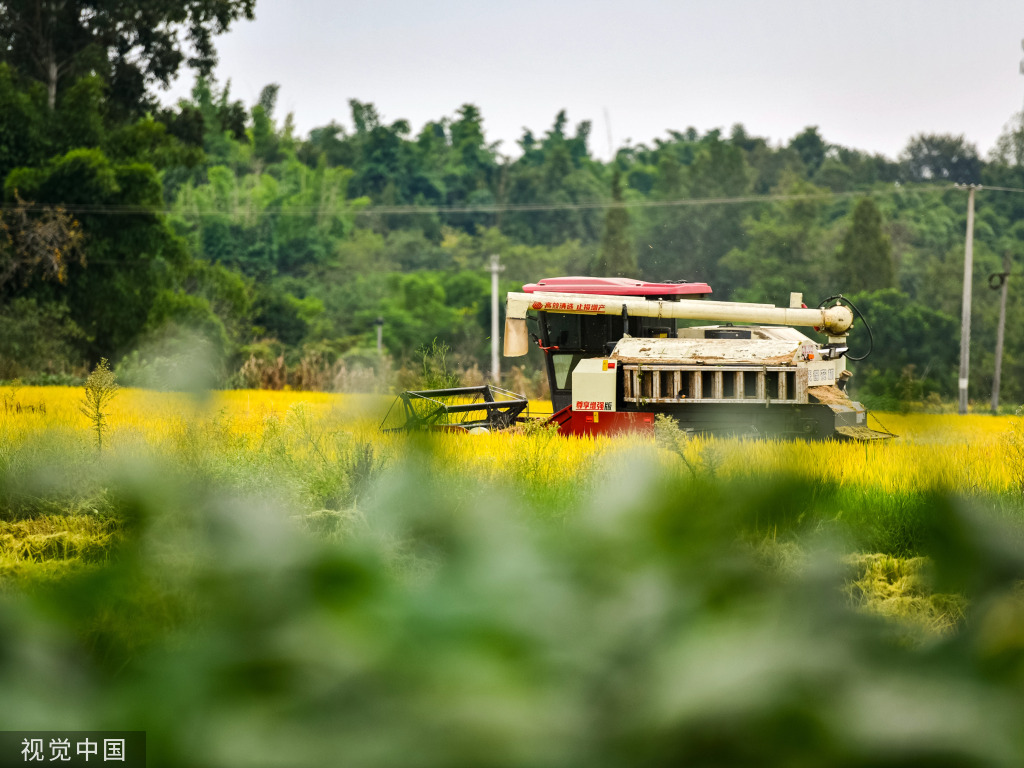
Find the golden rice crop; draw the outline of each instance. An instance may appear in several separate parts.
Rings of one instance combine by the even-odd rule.
[[[685,451],[692,467],[712,471],[720,477],[746,478],[791,473],[815,479],[897,493],[936,488],[968,492],[1006,492],[1012,485],[1013,473],[1006,460],[1005,436],[1014,417],[880,414],[880,422],[900,437],[871,444],[826,442],[774,441],[696,437],[687,440]],[[334,439],[340,434],[357,441],[374,445],[380,455],[399,455],[405,435],[380,433],[377,428],[392,399],[376,396],[284,391],[228,391],[211,393],[205,397],[125,388],[114,398],[109,415],[109,444],[113,449],[142,442],[158,450],[175,446],[197,430],[237,442],[240,448],[260,445],[270,437],[285,432],[290,451],[297,456],[333,460],[344,443]],[[528,433],[510,431],[471,436],[459,433],[436,435],[432,446],[444,467],[486,480],[499,481],[504,477],[522,477],[540,484],[556,485],[568,477],[580,477],[609,453],[630,452],[650,441],[640,437],[560,438],[541,430]],[[65,387],[0,387],[0,437],[14,445],[32,435],[58,429],[75,435],[84,443],[89,443],[88,422],[80,410],[81,389]],[[661,459],[667,469],[688,471],[673,455],[662,451]],[[531,410],[538,412],[544,404],[534,403]]]
[[[907,497],[926,490],[1000,494],[1016,488],[1006,440],[1014,417],[880,414],[880,423],[900,437],[875,443],[806,442],[688,437],[668,451],[643,435],[567,439],[541,427],[471,435],[459,432],[433,432],[425,443],[443,488],[458,476],[513,490],[512,496],[555,515],[574,508],[605,469],[633,457],[658,464],[663,473],[698,474],[749,483],[784,475],[853,490],[842,503],[876,510],[881,520],[886,497]],[[198,396],[125,388],[110,405],[104,455],[129,456],[140,449],[170,460],[201,478],[215,478],[241,490],[258,483],[296,502],[293,508],[311,520],[323,511],[325,524],[358,509],[366,478],[390,463],[398,463],[422,442],[414,435],[381,432],[379,426],[393,399],[387,397],[284,391],[227,391]],[[90,478],[95,437],[81,409],[82,389],[55,387],[0,387],[0,460],[11,479],[17,476],[13,463],[21,446],[54,434],[59,449],[43,458],[60,461],[70,448],[78,452],[71,476],[94,486],[78,498],[73,491],[49,502],[31,501],[32,514],[15,512],[0,524],[0,586],[51,579],[101,562],[119,532],[103,487]],[[909,615],[937,632],[955,625],[961,604],[923,590],[912,562],[890,556],[908,549],[894,532],[865,533],[864,544],[891,554],[873,556],[856,581],[857,601],[887,615]],[[16,507],[18,488],[6,491]],[[534,415],[547,404],[531,403]]]

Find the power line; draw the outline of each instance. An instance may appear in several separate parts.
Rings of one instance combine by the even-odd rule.
[[[403,205],[389,206],[375,206],[349,209],[345,214],[358,216],[381,215],[461,214],[476,213],[569,211],[605,209],[614,207],[635,208],[658,208],[761,203],[806,200],[826,200],[841,197],[885,195],[890,192],[906,192],[913,188],[900,187],[893,190],[886,190],[738,196],[732,197],[688,198],[667,201],[647,200],[619,201],[590,201],[570,203],[526,203],[480,204],[461,206]],[[143,206],[58,204],[53,206],[78,215],[172,215],[187,216],[243,215],[252,216],[279,215],[306,216],[322,213],[323,208],[312,206],[289,206],[288,211],[261,209],[237,206],[230,210],[214,210],[154,208]],[[950,188],[924,187],[923,191],[945,191]],[[0,210],[15,210],[17,206],[3,205]]]
[[[668,201],[646,200],[622,201],[594,201],[554,204],[543,203],[478,205],[457,207],[419,206],[378,206],[361,210],[356,215],[407,215],[429,212],[455,214],[474,213],[524,212],[574,211],[619,208],[661,208],[745,204],[791,201],[824,200],[857,196],[866,196],[885,193],[871,191],[854,192],[832,192],[797,194],[754,195],[729,197],[687,198]]]
[[[1024,193],[1024,188],[999,187],[995,186],[979,185],[975,187],[977,191],[981,192],[986,191],[994,191],[1016,193]],[[954,185],[959,189],[966,190],[969,185]]]
[[[894,194],[919,193],[942,193],[966,188],[955,185],[898,185],[885,189],[787,194],[751,195],[725,197],[687,198],[664,201],[659,200],[591,201],[564,203],[501,203],[458,206],[406,205],[355,207],[340,214],[361,217],[380,215],[396,216],[433,214],[458,215],[477,213],[527,213],[598,210],[614,208],[641,209],[675,208],[805,201],[823,201],[854,197],[883,197]],[[234,217],[303,216],[325,215],[323,208],[315,206],[289,206],[287,210],[235,206],[230,210],[204,210],[184,208],[157,208],[145,206],[72,204],[64,203],[46,207],[58,208],[75,215],[155,215],[190,217],[230,216]],[[976,190],[1016,193],[1024,193],[1024,188],[978,186]],[[17,210],[17,205],[0,205],[0,211]]]

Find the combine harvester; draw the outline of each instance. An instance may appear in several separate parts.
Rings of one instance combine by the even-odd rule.
[[[670,415],[687,432],[811,439],[875,440],[893,436],[867,428],[867,410],[845,394],[849,378],[847,337],[857,310],[839,295],[815,309],[804,307],[800,294],[791,294],[790,307],[704,300],[712,291],[706,283],[652,283],[620,278],[563,277],[543,280],[507,296],[504,353],[508,358],[527,354],[531,335],[544,354],[555,424],[563,435],[588,435],[653,430],[657,414]],[[502,392],[501,406],[486,387],[402,394],[408,417],[405,427],[422,426],[502,428],[518,421],[527,399]],[[485,404],[470,424],[460,424],[460,415],[472,410],[468,397]],[[789,326],[813,327],[827,337],[822,345]],[[721,324],[679,328],[679,321],[713,321]]]

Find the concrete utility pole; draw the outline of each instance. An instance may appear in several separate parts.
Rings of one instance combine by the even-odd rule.
[[[989,280],[990,287],[994,289],[1001,288],[1000,309],[999,314],[995,355],[993,388],[991,404],[992,414],[998,413],[1000,387],[1007,299],[1008,291],[1008,280],[1011,268],[1010,253],[1006,251],[1003,258],[1004,272],[990,275]]]
[[[490,265],[488,269],[492,276],[491,297],[491,382],[496,385],[500,384],[500,370],[499,347],[500,336],[499,331],[499,288],[498,275],[505,269],[500,264],[500,256],[495,254],[490,256]]]
[[[959,379],[959,415],[966,415],[968,406],[969,351],[971,324],[971,308],[973,265],[973,240],[975,197],[976,190],[980,185],[968,185],[969,194],[965,248],[964,277],[963,286],[961,336],[961,349]]]

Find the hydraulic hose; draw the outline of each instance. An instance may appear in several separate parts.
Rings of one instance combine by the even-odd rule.
[[[833,302],[847,305],[853,312],[863,323],[869,337],[869,346],[867,352],[860,357],[856,357],[847,352],[846,357],[850,360],[856,362],[862,361],[868,358],[873,351],[873,335],[869,324],[864,316],[854,304],[853,302],[841,294],[837,294],[829,297],[823,301],[818,305],[819,309],[825,309],[829,302]]]

